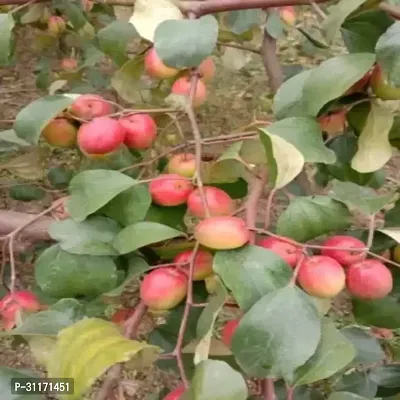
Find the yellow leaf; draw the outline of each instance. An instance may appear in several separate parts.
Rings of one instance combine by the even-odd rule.
[[[123,336],[117,326],[110,322],[95,318],[86,318],[60,331],[58,335],[56,347],[52,353],[47,364],[48,377],[68,377],[74,379],[74,394],[59,397],[63,400],[74,400],[80,398],[99,376],[103,374],[108,368],[117,363],[126,362],[137,356],[149,363],[154,362],[161,348],[134,340],[130,340]]]
[[[351,162],[351,167],[355,170],[361,173],[366,173],[373,172],[381,168],[389,161],[392,156],[392,148],[389,139],[389,133],[394,121],[394,116],[392,112],[378,103],[377,102],[373,102],[368,116],[363,129],[358,140],[358,150]]]
[[[38,180],[43,178],[45,173],[42,166],[41,155],[39,148],[34,148],[33,150],[19,157],[15,158],[3,167],[7,169],[12,173],[21,178],[28,180]]]
[[[181,20],[185,18],[178,7],[168,0],[136,0],[133,14],[129,21],[136,29],[142,38],[146,39],[152,42],[154,41],[154,34],[158,25],[167,20]]]

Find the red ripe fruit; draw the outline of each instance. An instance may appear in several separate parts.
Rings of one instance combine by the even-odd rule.
[[[90,94],[85,94],[77,98],[74,103],[70,106],[69,111],[70,113],[79,118],[87,120],[108,115],[113,113],[113,106],[105,100],[102,96]]]
[[[122,125],[126,132],[125,140],[124,142],[127,147],[138,150],[144,150],[150,147],[153,143],[156,138],[157,134],[157,126],[155,122],[151,116],[147,114],[133,114],[119,119],[119,123]]]
[[[202,61],[198,68],[199,73],[201,78],[203,82],[207,82],[211,81],[215,74],[216,70],[216,68],[213,60],[211,57],[207,57],[206,59]]]
[[[21,310],[31,312],[35,312],[39,311],[42,307],[40,303],[35,294],[29,291],[16,291],[15,293],[10,293],[3,297],[0,301],[0,315],[5,321],[4,328],[8,330],[8,329],[12,329],[15,324],[15,319],[17,311]]]
[[[72,58],[65,58],[61,60],[60,64],[60,68],[65,71],[67,72],[71,72],[76,70],[78,67],[78,63],[76,59]]]
[[[111,316],[111,322],[115,323],[116,324],[121,325],[131,316],[134,311],[135,310],[127,308],[123,308],[118,310]]]
[[[168,310],[179,304],[185,297],[187,293],[188,278],[185,273],[173,267],[164,267],[152,271],[145,276],[140,287],[140,297],[144,304],[154,310]]]
[[[78,128],[68,120],[64,118],[55,118],[48,123],[42,131],[42,135],[45,140],[51,145],[56,147],[65,148],[73,147],[76,143]]]
[[[178,95],[189,97],[191,92],[191,79],[185,75],[184,77],[177,79],[174,83],[171,88],[171,93]],[[198,107],[202,105],[206,101],[207,97],[207,90],[205,85],[202,81],[198,79],[193,100],[193,107]]]
[[[144,60],[145,71],[148,76],[159,79],[165,79],[175,77],[179,72],[179,70],[168,66],[163,63],[161,59],[156,52],[155,48],[153,46],[146,54]]]
[[[49,34],[56,37],[62,34],[66,29],[66,24],[63,18],[59,16],[50,16],[48,20],[48,30]]]
[[[164,400],[179,400],[186,390],[184,385],[182,384],[172,391],[165,397],[164,396]]]
[[[202,245],[209,248],[219,250],[224,250],[233,249],[241,247],[249,241],[251,234],[243,220],[237,217],[231,216],[215,216],[203,220],[196,225],[194,232],[195,239]]]
[[[226,346],[230,348],[231,344],[232,338],[240,322],[240,319],[235,319],[227,322],[224,326],[222,330],[221,340]]]
[[[345,129],[346,125],[346,118],[347,110],[344,110],[336,112],[318,118],[319,123],[322,131],[326,132],[327,134],[332,135],[341,132]]]
[[[335,259],[325,256],[317,256],[308,257],[301,265],[298,276],[298,281],[301,287],[309,294],[316,297],[325,298],[330,298],[334,297],[342,291],[345,287],[346,276],[343,268]]]
[[[378,299],[386,297],[393,290],[393,278],[389,269],[380,261],[373,259],[367,259],[354,264],[348,267],[347,272],[346,286],[349,292],[355,297],[366,300],[373,299]]]
[[[118,149],[122,145],[125,138],[125,129],[115,120],[108,117],[98,117],[89,122],[82,124],[78,131],[77,140],[80,149],[86,156],[96,156],[108,154]]]
[[[322,255],[330,257],[334,259],[344,266],[348,266],[355,263],[362,261],[366,257],[366,253],[364,252],[346,250],[326,249],[325,248],[320,251]],[[360,249],[365,248],[365,244],[360,240],[356,238],[351,236],[342,235],[338,235],[330,238],[325,241],[321,246],[328,247],[335,247]]]
[[[204,280],[207,277],[213,274],[213,257],[211,253],[207,251],[203,250],[198,250],[195,258],[194,267],[193,280],[196,281]],[[176,264],[183,264],[179,267],[189,270],[189,263],[193,254],[193,250],[188,250],[179,254],[174,258],[173,262]],[[184,266],[183,263],[188,263]]]
[[[149,189],[153,202],[162,206],[175,206],[186,203],[189,195],[193,191],[194,187],[188,179],[177,174],[161,174],[150,182]]]
[[[258,241],[258,246],[265,248],[273,252],[279,256],[289,265],[293,268],[295,268],[302,254],[302,249],[295,245],[273,237],[266,237],[268,238],[263,238]]]
[[[195,167],[195,155],[191,153],[180,153],[171,157],[167,165],[167,169],[168,173],[178,174],[184,176],[188,178],[192,178],[194,176],[196,168]]]
[[[294,26],[296,21],[296,14],[295,10],[293,6],[284,6],[279,9],[281,19],[287,24],[291,26]]]
[[[211,186],[205,186],[203,189],[210,213],[211,216],[220,216],[229,215],[233,213],[235,209],[235,204],[232,198],[225,192],[221,189]],[[206,216],[205,208],[198,188],[192,192],[188,198],[187,202],[188,206],[188,211],[195,216],[199,218],[205,218]]]

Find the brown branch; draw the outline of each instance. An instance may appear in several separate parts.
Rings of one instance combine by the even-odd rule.
[[[96,397],[96,400],[105,400],[109,397],[117,382],[121,374],[122,370],[123,364],[119,363],[112,366],[109,370],[101,388],[100,389]],[[124,334],[127,338],[136,339],[137,337],[137,331],[141,321],[146,312],[147,308],[144,303],[140,302],[136,307],[134,312],[127,320],[124,325]]]
[[[274,381],[272,378],[262,379],[262,390],[263,398],[266,400],[276,400],[276,397],[274,385]]]
[[[248,51],[259,55],[260,54],[260,50],[253,48],[237,44],[233,43],[226,43],[219,41],[218,40],[217,45],[227,47],[229,47],[242,50],[244,51]]]
[[[246,202],[246,221],[248,229],[255,230],[256,228],[257,204],[260,198],[263,193],[264,189],[267,179],[267,172],[266,168],[263,168],[260,174],[260,177],[255,179],[253,183],[253,187],[252,187]],[[253,233],[251,238],[250,243],[254,244],[255,240],[255,236]]]
[[[277,40],[270,35],[265,27],[261,48],[260,52],[265,70],[269,80],[269,85],[273,93],[277,91],[283,82],[283,72],[282,67],[277,54]]]
[[[396,6],[393,6],[386,3],[380,3],[379,8],[383,11],[384,11],[394,18],[398,20],[400,20],[400,7]]]

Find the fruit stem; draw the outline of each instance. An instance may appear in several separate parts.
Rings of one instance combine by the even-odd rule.
[[[187,378],[183,362],[182,355],[182,351],[185,331],[186,331],[190,310],[193,304],[193,280],[195,260],[199,249],[199,243],[197,242],[195,243],[189,264],[188,287],[185,306],[178,334],[177,342],[173,353],[176,358],[178,368],[180,373],[181,379],[186,389],[189,387],[189,382]]]
[[[266,208],[264,224],[264,229],[268,229],[270,225],[271,219],[271,214],[273,201],[277,188],[276,190],[275,188],[271,190],[268,196]]]
[[[297,263],[290,281],[289,284],[291,286],[295,286],[298,274],[305,258],[306,258],[307,254],[304,250]]]
[[[287,395],[286,400],[293,400],[294,388],[295,387],[287,387]]]
[[[272,378],[262,379],[262,393],[264,400],[276,400],[276,396],[274,384],[274,380]]]

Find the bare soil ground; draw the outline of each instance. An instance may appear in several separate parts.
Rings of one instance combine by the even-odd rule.
[[[216,136],[246,126],[255,119],[261,120],[271,118],[268,82],[258,55],[253,55],[245,69],[241,71],[232,71],[221,66],[210,88],[209,102],[199,112],[198,117],[202,136]],[[33,100],[47,93],[36,90],[34,69],[38,59],[34,49],[34,39],[31,31],[24,29],[19,32],[16,63],[13,67],[0,69],[0,130],[11,128],[13,120],[19,110]],[[125,399],[141,399],[145,394],[156,393],[159,387],[168,384],[172,387],[176,378],[170,376],[153,368],[145,373],[125,376],[131,383],[129,390],[125,391]],[[325,57],[324,52],[316,53],[316,49],[302,44],[299,36],[292,35],[281,42],[280,55],[285,64],[294,64],[309,65],[317,63]],[[43,373],[42,369],[36,364],[28,348],[24,342],[17,343],[9,338],[0,338],[0,364],[15,368],[30,368]],[[0,209],[37,213],[45,208],[57,193],[50,193],[43,201],[26,203],[9,199],[7,186],[16,179],[0,169]],[[18,284],[26,289],[32,283],[32,260],[18,263],[19,279]],[[52,150],[45,161],[45,165],[63,165],[69,162],[69,153]],[[400,160],[397,156],[388,167],[391,176],[397,179],[400,174],[399,170]],[[282,208],[282,204],[278,202],[272,214],[276,215]],[[345,319],[347,311],[345,306],[340,312]],[[85,398],[94,399],[95,390]],[[305,25],[313,25],[315,21],[305,21]],[[337,47],[334,52],[342,52],[341,47]],[[191,134],[188,130],[185,134],[189,138]],[[30,243],[21,243],[22,248]]]

